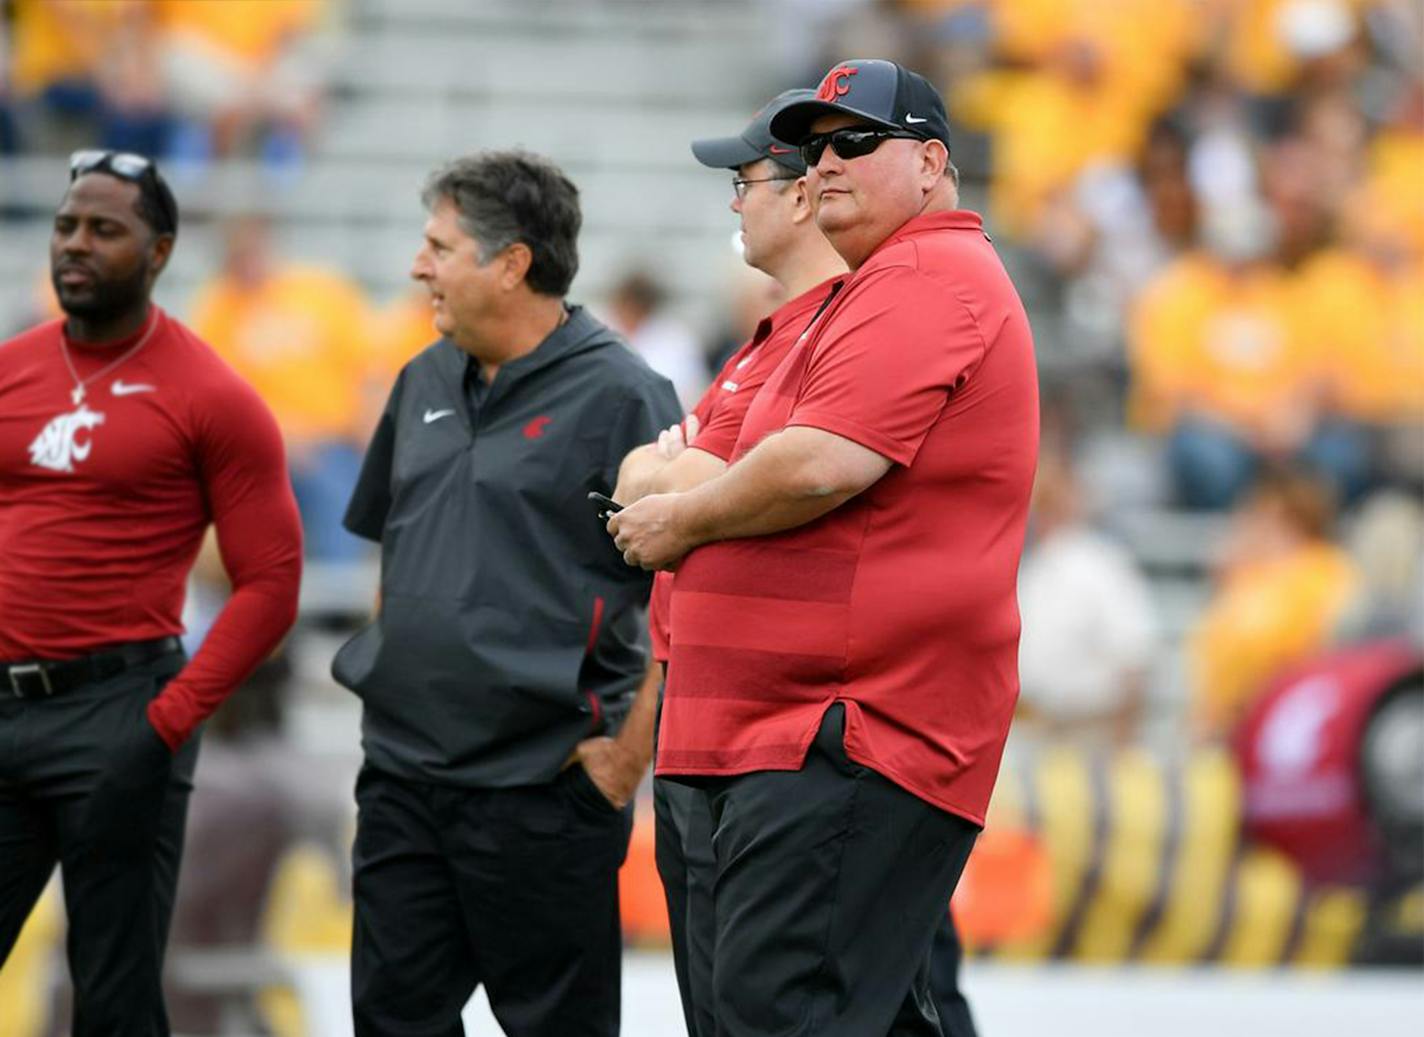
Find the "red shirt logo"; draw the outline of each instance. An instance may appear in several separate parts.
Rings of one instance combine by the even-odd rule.
[[[523,436],[527,439],[531,440],[539,438],[543,435],[546,428],[552,419],[548,416],[538,416],[525,425],[522,430]]]
[[[829,72],[823,80],[817,92],[817,99],[833,103],[850,91],[849,77],[857,74],[858,69],[847,66],[840,66]]]

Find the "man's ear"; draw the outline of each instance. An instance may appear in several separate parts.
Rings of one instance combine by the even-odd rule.
[[[928,140],[922,152],[922,164],[920,174],[927,188],[932,188],[943,178],[949,159],[949,152],[943,142],[936,139]]]
[[[806,177],[804,175],[796,179],[789,191],[792,196],[793,206],[792,221],[794,225],[799,225],[814,218],[814,213],[811,207],[810,198]]]
[[[505,248],[498,260],[502,264],[501,275],[501,284],[507,290],[512,290],[524,281],[532,264],[532,250],[524,242],[517,242]]]
[[[171,256],[175,243],[175,237],[171,234],[160,234],[155,236],[149,246],[150,268],[150,277],[155,280],[164,270]]]

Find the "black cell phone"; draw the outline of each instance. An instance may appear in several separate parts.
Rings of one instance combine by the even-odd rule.
[[[623,506],[607,496],[592,490],[586,497],[595,504],[598,519],[606,520],[609,516],[622,510]]]

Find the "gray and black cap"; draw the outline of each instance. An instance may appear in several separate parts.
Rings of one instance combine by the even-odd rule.
[[[937,90],[922,76],[890,61],[875,59],[856,59],[838,63],[824,77],[818,89],[807,99],[782,107],[770,121],[770,132],[779,141],[798,146],[809,134],[813,121],[822,115],[842,114],[851,115],[879,127],[912,133],[926,140],[937,139],[949,147],[949,126],[943,102]]]
[[[736,169],[742,165],[762,159],[769,159],[794,172],[799,176],[805,174],[806,166],[797,148],[787,146],[771,134],[770,125],[774,117],[791,105],[815,99],[815,92],[807,89],[793,89],[781,93],[755,114],[740,136],[695,140],[690,146],[698,162],[713,168]]]

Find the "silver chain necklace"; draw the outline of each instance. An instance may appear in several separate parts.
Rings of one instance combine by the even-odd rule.
[[[149,328],[135,345],[99,371],[85,378],[80,378],[70,356],[65,336],[61,334],[60,344],[61,354],[75,386],[71,393],[73,404],[78,407],[85,398],[86,386],[113,371],[136,354],[146,345],[159,325],[156,318]]]

